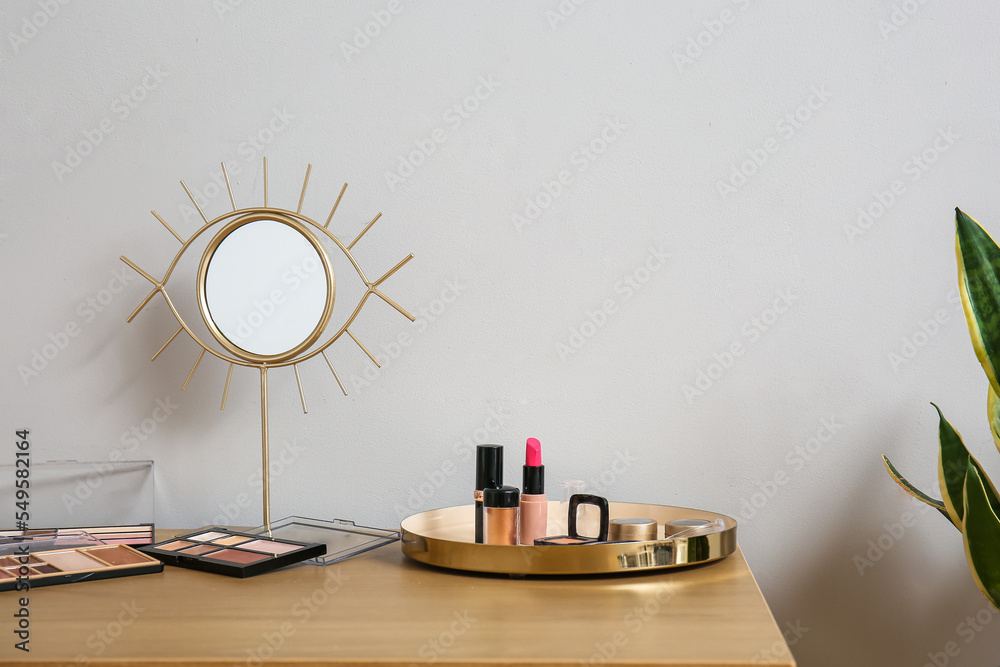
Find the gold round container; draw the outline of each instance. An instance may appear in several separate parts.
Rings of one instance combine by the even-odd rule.
[[[647,517],[661,525],[677,519],[723,520],[724,530],[706,535],[668,540],[547,546],[477,544],[474,540],[475,510],[472,504],[428,511],[410,516],[400,522],[402,552],[414,560],[431,565],[457,570],[496,573],[545,575],[570,575],[624,573],[685,566],[718,560],[735,552],[737,523],[733,518],[708,511],[660,505],[611,502],[610,509],[613,517]],[[559,501],[549,501],[549,534],[556,534],[555,520],[561,510]]]
[[[712,522],[696,518],[687,517],[671,521],[664,525],[664,537],[676,534],[684,531],[695,534],[701,531],[710,532],[713,528]]]
[[[655,541],[657,537],[658,525],[655,520],[647,518],[620,518],[610,520],[608,541]]]

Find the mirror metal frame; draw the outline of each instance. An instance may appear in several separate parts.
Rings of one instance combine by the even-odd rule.
[[[296,211],[271,207],[268,203],[268,160],[263,157],[264,206],[239,208],[235,201],[224,161],[221,165],[233,210],[210,220],[182,180],[181,184],[205,224],[186,239],[180,235],[155,211],[150,211],[182,246],[159,280],[122,255],[122,261],[151,283],[152,289],[125,321],[130,322],[159,294],[167,304],[179,327],[151,358],[152,362],[183,332],[202,348],[181,389],[185,390],[206,352],[228,363],[229,370],[222,396],[220,410],[224,409],[234,366],[257,368],[260,375],[261,397],[262,490],[264,524],[270,526],[268,443],[268,370],[292,365],[302,400],[303,413],[307,410],[297,365],[322,354],[345,397],[347,392],[324,350],[346,333],[376,365],[380,366],[378,360],[349,329],[362,310],[369,297],[376,295],[412,322],[417,319],[384,293],[379,287],[414,257],[410,253],[376,280],[369,279],[351,253],[352,249],[381,216],[380,211],[347,246],[328,228],[347,187],[345,183],[324,225],[301,213],[312,165],[308,165]],[[323,318],[309,338],[289,352],[273,355],[257,355],[236,346],[214,325],[208,308],[205,287],[208,265],[216,249],[232,230],[249,223],[263,220],[282,222],[302,233],[318,252],[328,276],[328,299]],[[217,224],[223,226],[214,236],[202,257],[198,272],[196,289],[200,313],[211,334],[231,356],[205,343],[184,320],[167,291],[167,284],[181,258],[194,242],[214,229]],[[321,337],[332,315],[335,292],[335,281],[327,252],[320,239],[335,243],[345,255],[366,287],[364,295],[340,328],[326,340],[311,350],[306,350]],[[301,358],[294,356],[303,351]]]
[[[335,278],[328,254],[320,241],[307,225],[289,216],[271,210],[266,212],[257,212],[242,216],[226,224],[211,240],[204,251],[199,265],[197,277],[197,295],[200,312],[203,320],[213,337],[228,351],[238,357],[254,364],[268,365],[282,362],[294,357],[314,344],[324,332],[332,316],[336,291]],[[263,221],[277,222],[286,225],[304,236],[318,254],[327,280],[327,292],[326,303],[321,317],[315,328],[301,343],[286,351],[269,355],[256,354],[240,347],[228,339],[213,320],[209,306],[206,283],[209,266],[216,251],[231,233],[248,224]]]

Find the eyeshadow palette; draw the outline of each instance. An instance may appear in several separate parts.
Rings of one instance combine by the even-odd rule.
[[[299,542],[234,531],[224,528],[210,527],[154,545],[140,547],[140,551],[155,557],[168,564],[172,565],[243,578],[257,575],[324,554],[327,548],[325,544]]]
[[[164,563],[123,544],[101,544],[96,546],[60,549],[0,556],[0,591],[16,589],[19,581],[26,579],[31,588],[43,586],[162,572]]]
[[[154,527],[152,523],[127,526],[77,527],[67,528],[56,528],[21,530],[0,530],[0,542],[13,541],[28,541],[40,539],[50,539],[54,535],[74,534],[84,532],[96,537],[105,544],[122,544],[132,546],[139,546],[153,543]]]

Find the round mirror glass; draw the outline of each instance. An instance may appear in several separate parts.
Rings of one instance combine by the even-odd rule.
[[[209,317],[219,331],[235,346],[254,355],[267,356],[281,355],[318,336],[332,295],[323,258],[304,233],[289,225],[272,220],[257,220],[241,225],[227,234],[211,255],[205,275],[204,294]]]

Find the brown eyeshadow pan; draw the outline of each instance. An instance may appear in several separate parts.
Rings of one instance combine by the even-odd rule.
[[[45,557],[48,563],[55,566],[64,571],[88,571],[107,567],[106,565],[95,559],[88,556],[84,551],[67,550],[52,552],[46,552]]]
[[[189,555],[202,555],[214,551],[219,550],[219,547],[212,545],[201,545],[185,549],[180,552],[181,553]]]
[[[261,561],[266,560],[271,557],[263,554],[241,551],[234,549],[225,549],[214,553],[206,557],[235,563],[246,564],[255,563]]]
[[[280,542],[262,539],[258,539],[241,545],[241,549],[248,549],[273,554],[282,554],[297,550],[299,546]]]
[[[110,546],[106,547],[98,547],[86,549],[86,553],[114,566],[146,563],[150,562],[150,559],[130,550],[117,546]]]
[[[162,545],[157,545],[157,548],[166,551],[177,551],[190,546],[193,546],[197,543],[184,540],[178,540]]]
[[[188,536],[188,539],[195,540],[201,542],[209,542],[221,538],[227,537],[228,533],[212,531],[207,532],[192,536]]]
[[[238,545],[252,540],[252,538],[238,535],[234,535],[223,539],[218,539],[213,542],[215,544],[230,546]]]

